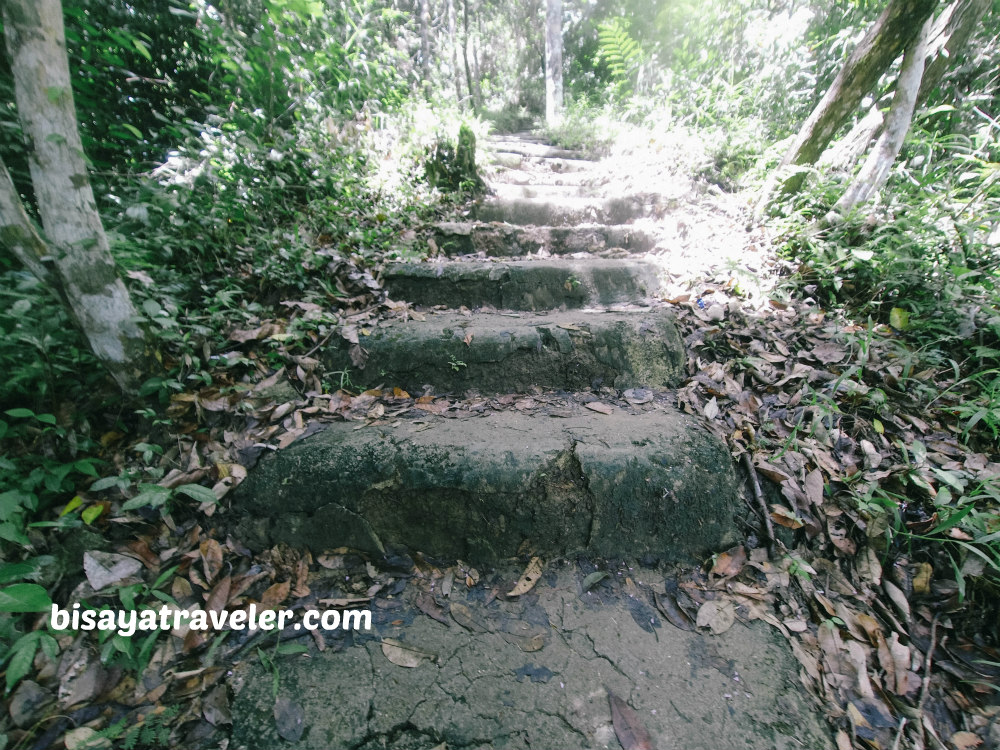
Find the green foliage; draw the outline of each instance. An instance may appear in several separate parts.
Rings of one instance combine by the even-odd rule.
[[[159,750],[173,747],[170,724],[180,714],[180,708],[176,706],[166,706],[150,710],[137,721],[122,719],[96,732],[82,745],[82,749],[107,747],[110,741],[117,750]]]
[[[644,56],[638,43],[629,35],[629,23],[618,17],[601,22],[598,29],[598,42],[597,61],[607,65],[614,88],[615,97],[620,97],[631,95],[639,68],[643,61]]]
[[[438,139],[428,154],[425,164],[425,175],[430,185],[445,191],[466,193],[474,195],[485,191],[485,184],[476,167],[476,138],[471,128],[464,124],[460,127],[457,144],[443,138]]]

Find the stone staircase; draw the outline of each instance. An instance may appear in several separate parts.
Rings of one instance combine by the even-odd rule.
[[[330,368],[349,369],[355,384],[404,388],[413,395],[451,394],[463,405],[440,414],[411,409],[369,422],[335,422],[262,461],[234,495],[244,520],[235,538],[262,547],[280,541],[322,552],[345,546],[366,554],[328,554],[325,575],[310,576],[311,594],[290,606],[321,608],[352,601],[371,610],[371,632],[324,631],[309,652],[270,668],[250,657],[232,669],[234,750],[342,748],[346,750],[529,750],[533,748],[681,747],[696,750],[834,749],[829,734],[796,680],[797,667],[784,641],[763,625],[736,624],[718,637],[667,624],[656,613],[660,596],[685,598],[675,572],[662,561],[698,560],[735,542],[736,481],[728,450],[701,423],[671,407],[671,389],[684,377],[684,348],[669,311],[657,304],[657,266],[643,255],[656,243],[635,221],[658,201],[624,201],[634,212],[611,210],[596,182],[596,165],[530,140],[495,140],[498,195],[483,201],[474,221],[437,227],[437,259],[389,268],[384,279],[391,296],[414,303],[412,319],[361,333],[359,342],[369,355],[363,369],[354,368],[347,348],[330,348],[324,355]],[[620,696],[654,744],[641,744],[612,722],[611,695]],[[537,585],[522,595],[509,595],[530,555],[545,559]]]
[[[251,513],[243,534],[263,545],[279,541],[306,543],[315,551],[343,546],[378,552],[396,546],[440,557],[488,563],[529,551],[549,558],[579,552],[615,557],[650,555],[670,561],[699,559],[734,542],[735,478],[728,452],[698,421],[669,407],[669,392],[684,376],[685,352],[670,311],[656,301],[660,268],[646,256],[655,245],[653,234],[635,223],[663,209],[656,195],[605,198],[614,188],[602,183],[597,163],[525,138],[490,142],[500,166],[490,195],[476,205],[473,222],[441,224],[436,230],[437,257],[427,262],[394,264],[383,275],[388,294],[414,304],[411,319],[364,332],[359,341],[367,356],[362,370],[353,365],[346,341],[323,354],[328,369],[351,372],[352,382],[369,387],[397,387],[415,395],[549,394],[550,409],[469,412],[371,424],[334,423],[263,462],[240,488],[239,503]],[[622,399],[632,389],[644,397]]]

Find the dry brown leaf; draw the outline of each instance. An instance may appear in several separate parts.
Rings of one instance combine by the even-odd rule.
[[[974,750],[984,744],[982,738],[972,732],[966,731],[960,731],[953,733],[949,740],[956,750]]]
[[[610,415],[614,413],[614,408],[611,406],[601,402],[596,401],[592,402],[585,403],[586,408],[606,415]]]
[[[227,575],[219,581],[207,596],[205,605],[205,609],[210,612],[220,612],[225,609],[229,602],[231,587],[231,576]]]
[[[450,613],[453,619],[461,626],[473,632],[480,633],[487,632],[487,628],[473,613],[469,607],[459,602],[452,602],[450,606]]]
[[[608,695],[611,709],[613,726],[617,737],[622,746],[623,750],[654,750],[653,740],[641,721],[637,713],[624,701],[608,690]]]
[[[223,552],[219,543],[213,539],[208,539],[200,543],[199,551],[206,582],[211,584],[222,570],[223,564]]]
[[[728,578],[736,575],[740,572],[747,561],[747,556],[745,548],[741,545],[737,545],[722,553],[717,556],[711,571],[713,574],[721,577]]]
[[[391,638],[382,638],[381,649],[386,658],[395,665],[407,668],[415,668],[426,662],[435,662],[438,656],[431,652],[421,649]]]
[[[704,603],[699,609],[696,622],[699,627],[708,627],[714,635],[718,635],[730,629],[735,621],[735,606],[730,600],[713,600]]]
[[[543,565],[542,561],[540,557],[533,557],[515,585],[507,595],[509,597],[520,596],[526,593],[532,589],[540,578],[542,573]]]
[[[450,620],[444,609],[436,603],[432,595],[427,592],[422,592],[416,597],[415,604],[418,609],[431,618],[447,626],[450,626]]]
[[[261,594],[260,605],[260,609],[277,609],[289,596],[291,589],[291,581],[284,581],[276,583],[269,587]]]

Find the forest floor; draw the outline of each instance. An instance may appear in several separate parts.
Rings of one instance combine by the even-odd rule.
[[[646,740],[715,748],[753,738],[761,746],[864,748],[1000,746],[996,690],[1000,659],[988,637],[992,595],[977,584],[984,569],[975,555],[961,555],[964,531],[938,517],[933,499],[945,491],[990,486],[1000,472],[996,457],[969,449],[950,417],[948,397],[929,408],[917,385],[936,373],[912,370],[919,359],[888,326],[855,322],[786,286],[789,268],[761,229],[746,230],[746,198],[720,190],[697,176],[706,159],[698,142],[672,137],[619,146],[587,178],[602,195],[656,195],[658,210],[634,223],[657,240],[643,256],[663,269],[660,302],[675,314],[688,355],[683,383],[655,396],[697,419],[726,444],[743,476],[742,542],[695,568],[679,569],[656,561],[552,560],[525,595],[508,599],[524,564],[487,571],[405,555],[374,556],[343,549],[316,555],[281,544],[253,552],[234,534],[227,497],[161,523],[148,514],[122,514],[117,543],[81,552],[88,575],[64,600],[117,603],[119,587],[145,582],[139,603],[229,608],[344,608],[370,604],[380,635],[304,632],[274,635],[182,629],[144,641],[137,679],[103,663],[91,633],[61,637],[62,658],[38,654],[37,674],[20,685],[9,704],[23,747],[45,748],[74,731],[122,737],[130,727],[164,725],[188,747],[249,747],[336,737],[348,747],[442,747],[541,746],[553,738],[577,738],[581,746],[640,748]],[[176,441],[165,457],[164,489],[208,479],[222,497],[242,480],[263,453],[292,446],[326,421],[353,421],[362,429],[385,419],[437,419],[475,410],[521,411],[546,408],[565,394],[504,395],[490,399],[375,389],[323,392],[321,362],[309,354],[288,356],[284,368],[259,367],[261,380],[240,396],[213,386],[176,394],[169,410]],[[360,331],[410,314],[406,305],[373,292],[378,277],[346,269],[343,284],[375,301],[344,312],[343,339],[355,346]],[[257,362],[254,348],[314,311],[309,303],[288,301],[289,319],[261,319],[257,327],[230,332],[234,350]],[[603,389],[602,402],[627,409],[627,396]],[[537,715],[540,729],[529,746],[522,723]],[[570,677],[587,685],[574,702],[564,689]],[[654,708],[665,694],[677,696],[668,715]],[[800,700],[792,682],[814,696],[813,706]],[[752,732],[740,735],[736,716],[748,717]],[[55,702],[60,712],[30,731]],[[194,437],[194,424],[209,426],[208,439]],[[824,714],[829,732],[813,720]]]

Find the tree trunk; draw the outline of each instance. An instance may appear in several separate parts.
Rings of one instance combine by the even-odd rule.
[[[431,61],[430,38],[431,15],[430,12],[430,0],[420,0],[420,22],[421,44],[421,75],[423,84],[424,96],[429,99],[431,92]]]
[[[798,191],[804,178],[804,170],[796,170],[789,176],[782,175],[784,168],[814,164],[848,117],[857,109],[863,98],[873,89],[884,72],[917,35],[937,4],[937,0],[892,0],[851,54],[826,93],[801,128],[778,168],[776,179],[783,179],[781,192],[785,193]],[[774,186],[772,181],[766,193],[770,193]],[[764,194],[763,199],[768,200],[770,195]]]
[[[477,83],[473,77],[469,57],[470,36],[469,27],[469,0],[462,0],[463,4],[463,43],[462,48],[464,65],[468,90],[471,101],[473,112],[478,115],[479,109],[480,96],[477,91]]]
[[[965,46],[974,29],[991,7],[991,0],[954,0],[941,14],[935,22],[928,43],[924,74],[917,100],[919,104],[926,100],[932,91],[938,86],[946,71]]]
[[[955,0],[936,19],[928,42],[924,73],[917,97],[917,107],[921,106],[940,82],[949,66],[965,46],[974,28],[990,7],[990,0]],[[873,140],[879,137],[885,121],[877,103],[863,119],[859,121],[846,137],[823,153],[818,164],[841,169],[851,169]]]
[[[909,130],[923,76],[933,19],[928,19],[923,25],[916,38],[906,50],[891,107],[886,117],[883,133],[857,176],[833,208],[835,212],[845,215],[859,204],[865,202],[884,185]]]
[[[135,393],[147,368],[144,335],[134,320],[138,317],[124,285],[118,277],[89,182],[75,112],[67,56],[60,0],[7,0],[2,4],[5,35],[13,73],[16,102],[24,132],[29,142],[29,166],[53,270],[41,279],[56,283],[96,356],[126,392]],[[24,252],[39,253],[39,240],[24,212],[8,204],[20,201],[12,185],[0,184],[0,194],[5,193],[0,231],[4,237],[19,236]],[[27,267],[34,271],[38,264],[25,257]]]
[[[551,128],[560,122],[563,106],[562,45],[562,0],[547,0],[545,44],[546,109],[546,122]]]
[[[452,64],[452,74],[455,90],[456,100],[460,108],[463,103],[463,99],[461,87],[461,75],[459,72],[457,48],[456,14],[454,0],[447,0],[446,7],[448,18],[448,31],[451,48]]]

